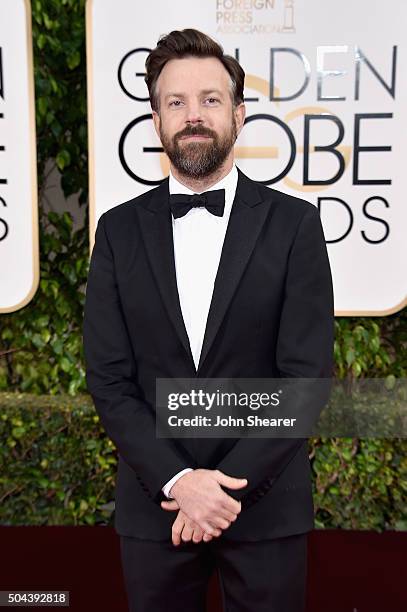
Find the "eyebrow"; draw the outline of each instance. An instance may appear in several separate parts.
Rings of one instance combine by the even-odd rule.
[[[223,95],[221,91],[217,89],[205,89],[200,91],[200,94],[206,94],[215,93],[222,97]],[[173,96],[176,97],[181,97],[186,95],[185,92],[171,92],[166,95],[164,99],[168,99],[168,98]]]

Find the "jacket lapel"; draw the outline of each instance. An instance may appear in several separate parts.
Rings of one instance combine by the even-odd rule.
[[[195,367],[188,336],[183,319],[177,285],[173,241],[172,218],[168,203],[169,193],[168,185],[169,181],[167,177],[160,186],[153,191],[150,199],[142,206],[136,207],[139,214],[141,231],[153,272],[156,281],[163,301],[171,321],[188,355],[195,372]]]
[[[270,207],[270,200],[263,200],[255,182],[251,180],[238,169],[238,182],[235,196],[224,241],[214,286],[198,368],[198,375],[201,371],[204,363],[241,278],[249,260]]]
[[[203,365],[255,246],[258,237],[270,208],[271,198],[263,199],[256,184],[238,169],[238,184],[226,232],[213,291],[198,368],[196,371],[181,310],[176,278],[171,214],[168,204],[168,178],[153,192],[151,198],[141,207],[137,207],[140,212],[141,230],[156,281],[170,318],[185,349],[194,371],[197,376],[202,372]]]

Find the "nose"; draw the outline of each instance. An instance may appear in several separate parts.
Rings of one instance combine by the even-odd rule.
[[[192,124],[201,123],[203,120],[202,109],[198,101],[191,101],[188,103],[185,120],[187,124]]]

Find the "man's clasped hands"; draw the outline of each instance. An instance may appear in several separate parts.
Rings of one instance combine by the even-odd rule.
[[[171,488],[170,494],[174,499],[161,502],[161,508],[170,511],[179,510],[172,527],[172,542],[177,547],[181,542],[189,542],[198,543],[202,541],[209,542],[214,537],[219,537],[223,530],[227,529],[236,519],[241,510],[241,502],[236,500],[225,492],[221,486],[232,489],[240,489],[248,485],[247,478],[235,478],[225,474],[219,470],[196,469],[181,476]]]

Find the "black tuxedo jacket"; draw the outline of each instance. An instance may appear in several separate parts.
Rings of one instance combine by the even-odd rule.
[[[195,366],[182,316],[177,288],[173,248],[172,221],[168,203],[168,177],[157,187],[104,213],[99,219],[88,277],[83,329],[87,385],[104,428],[117,447],[119,459],[116,487],[115,527],[119,534],[156,540],[169,539],[176,513],[163,510],[160,505],[163,485],[176,473],[186,467],[217,468],[229,475],[248,478],[248,487],[238,491],[226,491],[242,502],[242,510],[237,520],[220,536],[238,540],[254,540],[279,537],[308,531],[315,527],[307,439],[246,438],[236,439],[157,439],[155,431],[155,384],[158,377],[328,378],[332,376],[334,323],[332,281],[323,232],[318,211],[312,204],[257,183],[238,170],[238,182],[214,287],[198,370]]]

